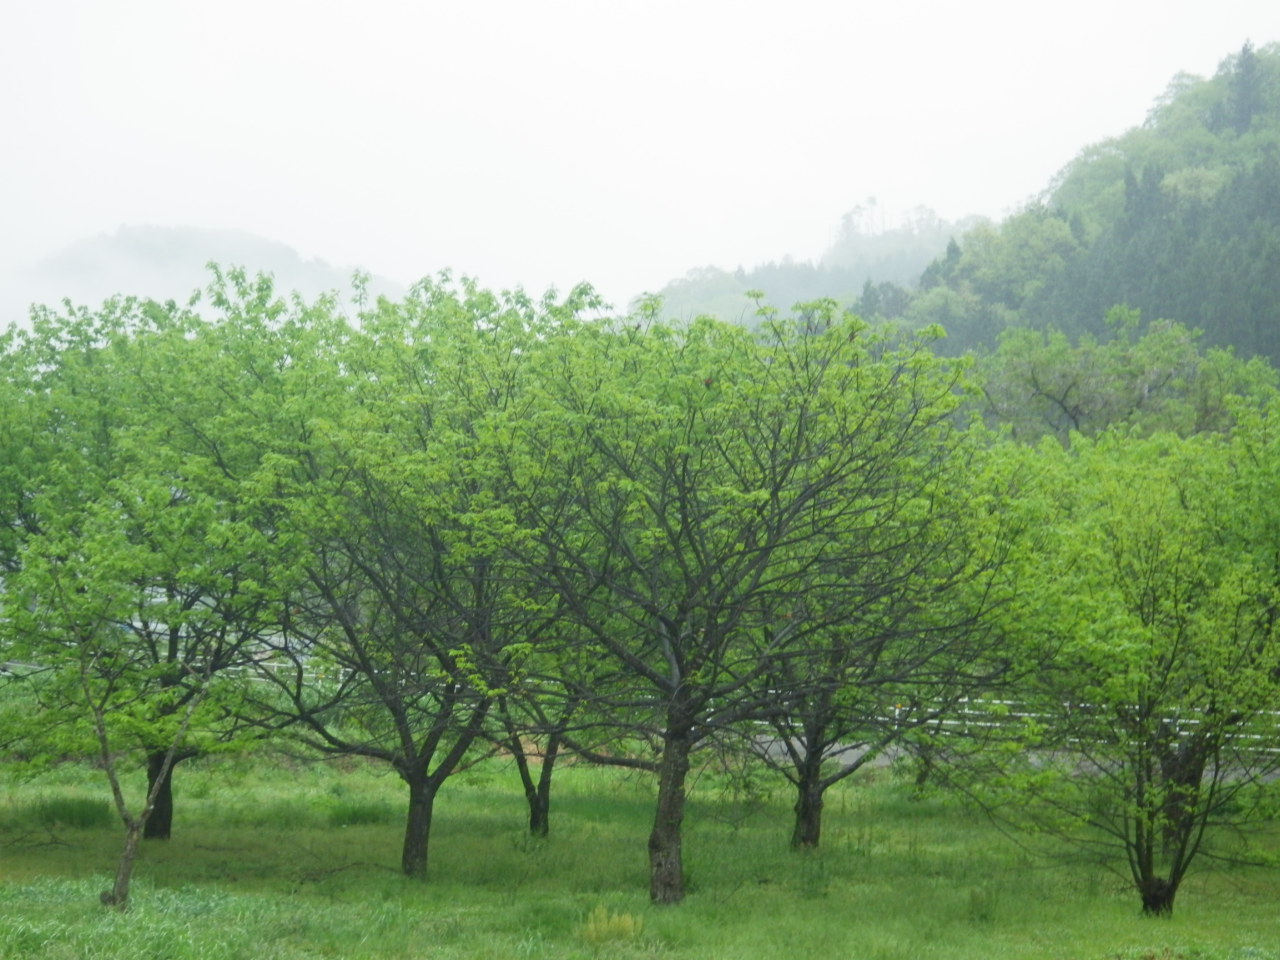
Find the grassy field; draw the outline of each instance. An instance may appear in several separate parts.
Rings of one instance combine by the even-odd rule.
[[[23,785],[6,784],[0,800],[0,957],[29,958],[403,958],[890,958],[1123,960],[1280,960],[1280,876],[1275,871],[1207,870],[1188,879],[1172,920],[1145,920],[1124,881],[1094,864],[1055,862],[1006,839],[981,818],[936,798],[917,800],[885,770],[832,793],[822,850],[804,855],[788,850],[789,799],[783,790],[745,799],[709,773],[700,778],[686,823],[686,859],[691,895],[678,907],[656,908],[648,904],[645,844],[653,786],[647,779],[578,765],[559,772],[549,841],[532,841],[523,832],[524,808],[512,771],[498,760],[456,778],[438,802],[428,883],[411,882],[397,874],[403,792],[397,779],[364,766],[274,765],[222,759],[179,769],[174,839],[145,845],[137,870],[132,911],[123,916],[100,906],[121,840],[99,773],[68,765]]]

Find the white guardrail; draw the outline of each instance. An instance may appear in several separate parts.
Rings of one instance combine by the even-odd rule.
[[[1051,720],[1060,715],[1028,710],[1026,702],[1011,700],[987,700],[975,698],[963,698],[957,702],[957,707],[922,725],[939,733],[962,736],[980,734],[985,731],[997,731],[1023,721]],[[1231,738],[1237,742],[1255,742],[1254,751],[1280,755],[1280,711],[1261,711],[1251,716],[1259,719],[1270,718],[1275,733],[1240,733]],[[1159,721],[1180,737],[1191,736],[1204,721],[1193,714],[1164,717]],[[1063,703],[1064,712],[1100,715],[1098,706],[1086,703],[1073,704]],[[1068,742],[1079,742],[1079,738],[1069,738]],[[894,721],[898,719],[899,711],[895,709]]]

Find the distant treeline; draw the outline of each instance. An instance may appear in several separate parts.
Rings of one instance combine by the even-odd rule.
[[[921,216],[898,231],[857,240],[861,209],[846,217],[841,239],[817,265],[784,262],[734,274],[707,269],[670,285],[664,293],[677,313],[710,312],[731,320],[750,314],[743,299],[725,309],[732,288],[761,290],[779,304],[830,296],[867,319],[890,320],[915,330],[937,322],[947,331],[946,351],[991,350],[1007,328],[1056,329],[1074,340],[1085,334],[1107,338],[1106,313],[1117,304],[1139,311],[1146,321],[1171,320],[1202,331],[1206,346],[1233,348],[1242,355],[1280,359],[1280,132],[1280,44],[1256,49],[1248,42],[1208,79],[1179,74],[1156,102],[1144,123],[1113,139],[1085,148],[1031,205],[1001,223],[948,224]],[[909,237],[928,247],[928,261],[917,274],[901,274],[919,251],[902,242]],[[898,249],[898,257],[877,262],[866,253],[878,244]]]

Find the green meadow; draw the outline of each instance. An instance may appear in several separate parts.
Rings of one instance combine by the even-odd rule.
[[[1280,957],[1280,878],[1274,870],[1208,867],[1187,879],[1172,919],[1144,919],[1126,880],[1097,863],[1057,858],[1047,841],[1006,836],[980,815],[939,796],[916,798],[907,780],[878,769],[831,792],[821,849],[799,853],[789,849],[790,801],[782,785],[741,784],[707,770],[697,778],[686,823],[687,901],[671,908],[649,905],[645,846],[654,790],[649,778],[578,764],[557,772],[550,839],[532,840],[524,833],[524,801],[509,765],[496,758],[453,778],[437,804],[427,882],[410,881],[397,872],[404,795],[398,780],[371,767],[222,758],[185,764],[177,773],[174,839],[144,844],[129,912],[103,909],[97,894],[108,886],[122,839],[100,773],[71,763],[23,783],[6,782],[0,812],[0,956],[18,958],[98,958],[294,960],[325,957],[461,958],[894,958],[1110,960],[1269,960]]]

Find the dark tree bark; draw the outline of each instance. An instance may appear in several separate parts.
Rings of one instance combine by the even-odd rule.
[[[549,815],[552,778],[560,746],[559,734],[551,734],[543,753],[538,775],[534,777],[527,753],[518,743],[514,753],[529,809],[529,831],[532,836],[542,838],[549,837]]]
[[[1177,885],[1169,880],[1158,876],[1151,876],[1145,879],[1141,887],[1142,911],[1144,915],[1155,917],[1166,917],[1172,915],[1177,891]]]
[[[536,794],[530,808],[530,831],[534,836],[545,837],[549,835],[549,814],[552,777],[559,750],[560,740],[559,735],[552,735],[544,752],[543,761],[538,780]]]
[[[822,769],[824,756],[823,729],[807,724],[804,731],[807,735],[803,744],[789,746],[794,766],[794,782],[797,789],[797,798],[794,807],[795,819],[791,841],[792,848],[810,848],[819,846],[824,793],[827,785],[823,782]]]
[[[792,848],[813,848],[818,847],[821,835],[822,813],[824,802],[822,784],[799,784],[797,800],[794,809],[796,815],[791,844]]]
[[[428,846],[434,803],[438,787],[429,777],[419,774],[406,774],[401,772],[409,788],[409,802],[402,856],[402,871],[406,876],[426,880],[428,864]]]
[[[689,760],[692,743],[689,729],[667,731],[659,770],[659,785],[654,824],[648,842],[651,877],[650,892],[651,900],[657,904],[673,904],[681,901],[685,894],[685,883],[682,855],[682,824],[686,799],[685,784],[690,765]]]
[[[538,838],[549,837],[549,814],[552,779],[562,740],[562,731],[554,727],[546,735],[546,745],[541,754],[541,765],[535,778],[529,753],[521,736],[520,726],[513,718],[505,701],[499,700],[499,708],[506,735],[503,745],[511,754],[516,764],[529,810],[529,830],[531,835]]]
[[[828,789],[852,775],[891,744],[898,737],[895,729],[872,730],[852,724],[848,715],[841,716],[829,691],[820,693],[806,704],[802,698],[797,714],[808,713],[798,721],[786,716],[772,718],[782,752],[779,758],[764,755],[765,764],[780,771],[795,789],[794,820],[790,844],[793,849],[811,849],[820,846],[825,793]]]
[[[173,769],[184,756],[175,757],[173,763],[166,767],[166,753],[162,751],[150,753],[147,758],[147,775],[148,795],[155,797],[154,803],[143,833],[143,839],[168,840],[171,836],[174,808],[172,788]]]
[[[411,878],[426,880],[428,875],[429,845],[435,799],[449,775],[458,770],[469,749],[479,736],[488,712],[488,704],[483,701],[474,705],[465,725],[457,733],[447,752],[442,757],[436,752],[444,731],[442,725],[429,732],[413,756],[390,760],[409,789],[409,801],[402,854],[402,873]],[[406,746],[410,744],[412,738],[407,726],[403,728]]]

